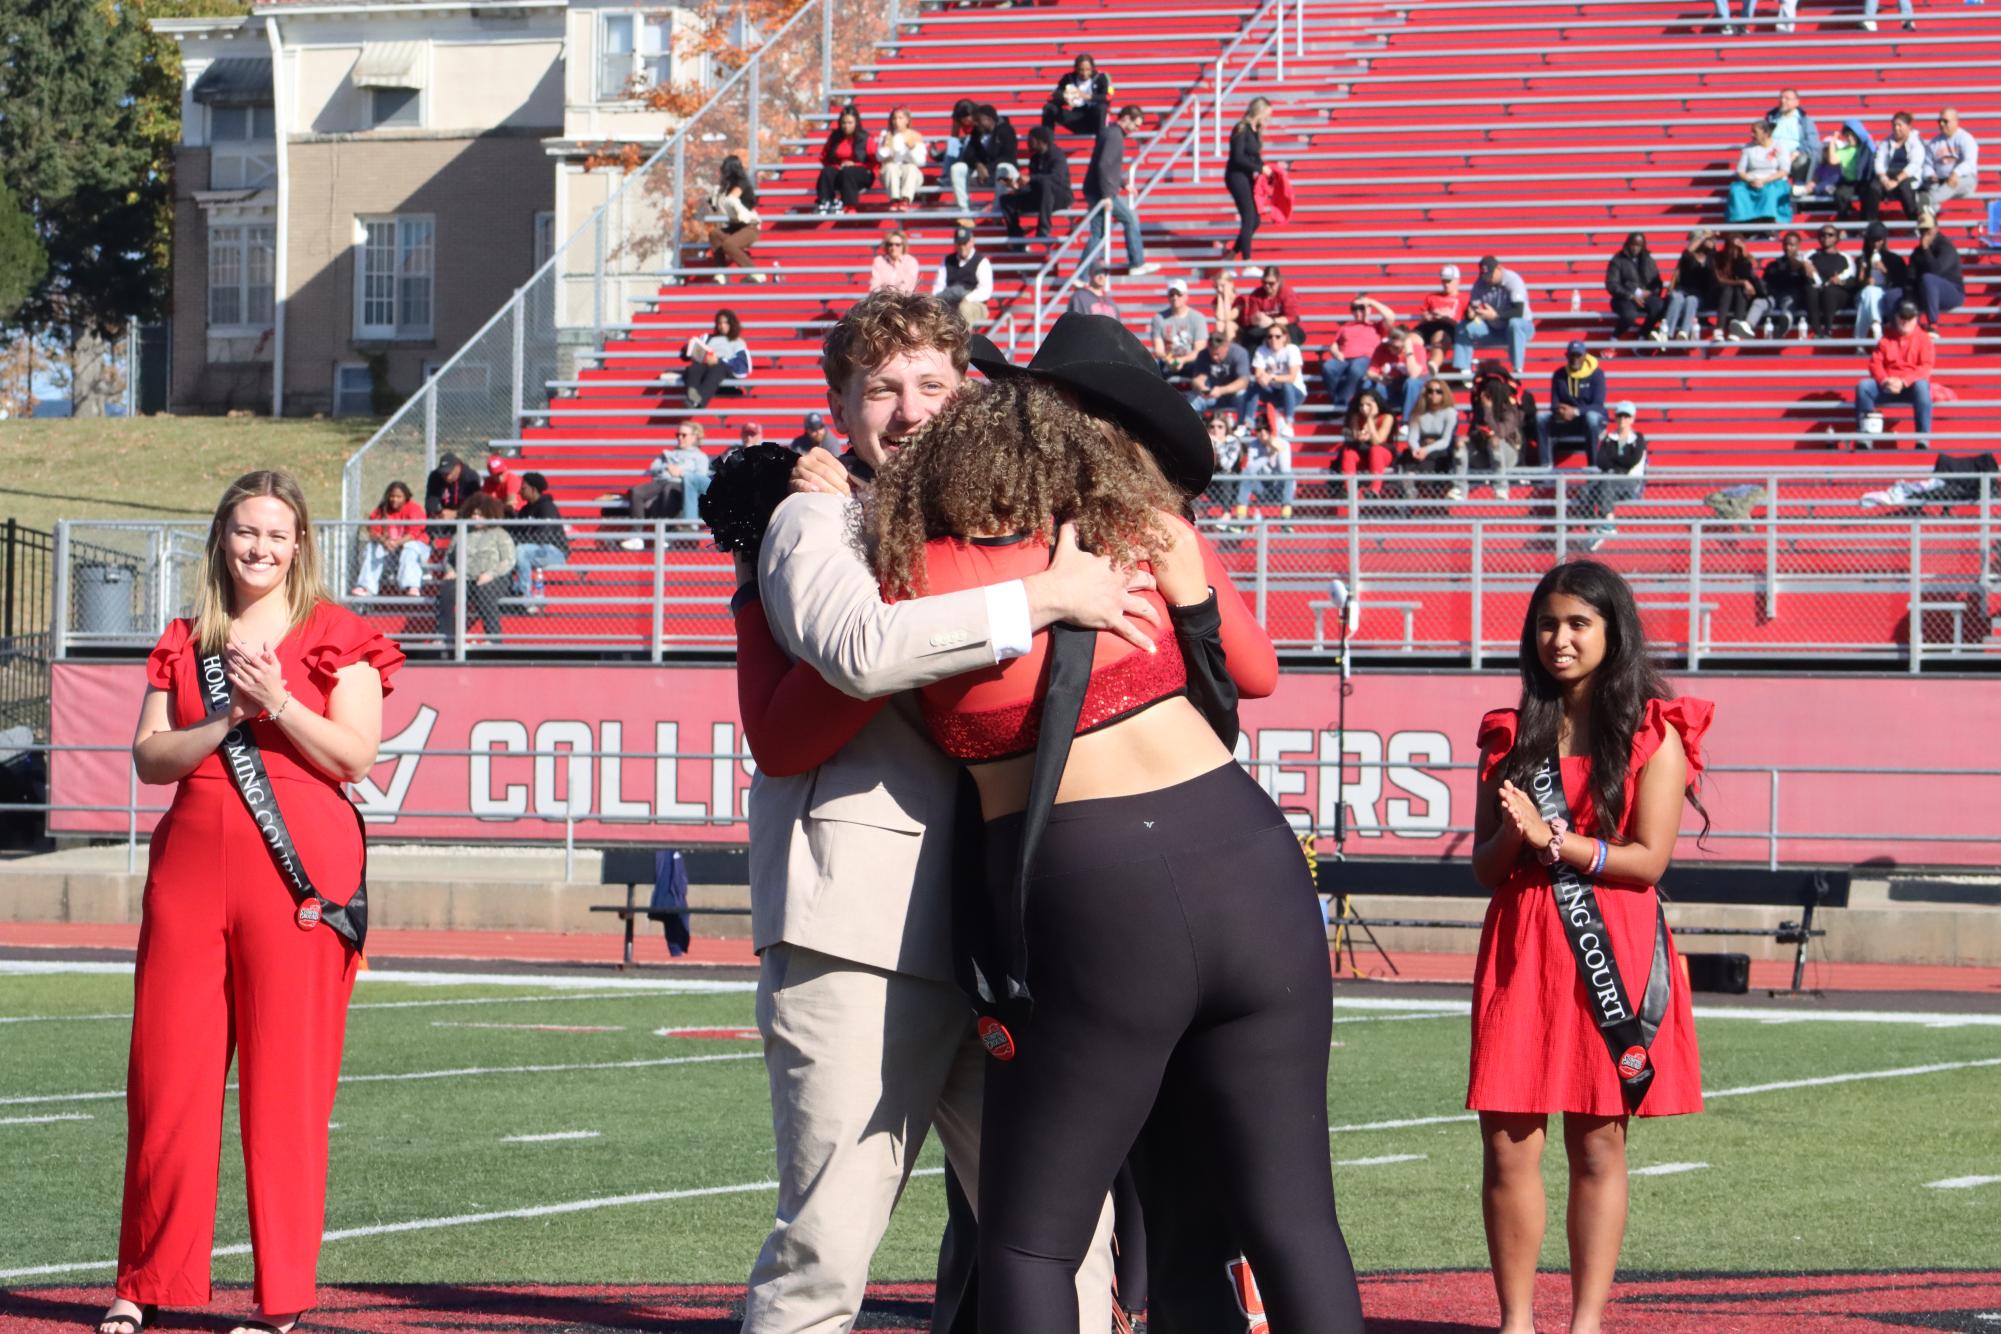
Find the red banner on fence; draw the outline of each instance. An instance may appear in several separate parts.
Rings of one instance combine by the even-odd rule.
[[[740,841],[749,773],[730,667],[409,665],[385,705],[384,759],[355,791],[377,837],[478,842],[561,839],[567,829],[582,841]],[[1766,860],[1775,818],[1781,859],[1790,861],[1994,864],[2001,861],[2001,771],[1986,746],[2001,733],[2001,679],[1864,676],[1700,676],[1676,684],[1718,704],[1707,755],[1715,771],[1703,793],[1716,826],[1708,852],[1734,860]],[[1326,672],[1286,673],[1274,697],[1245,704],[1239,754],[1277,800],[1324,835],[1334,824],[1334,759],[1343,756],[1352,853],[1464,857],[1473,821],[1475,734],[1482,711],[1514,703],[1519,681],[1505,673],[1372,671],[1357,675],[1337,753],[1337,678]],[[52,738],[58,745],[115,745],[109,753],[57,753],[50,765],[54,832],[124,834],[131,774],[128,745],[144,681],[139,663],[60,662],[52,674]],[[1951,779],[1892,770],[1984,768],[1989,775]],[[139,805],[164,809],[171,789],[140,787]],[[140,814],[142,832],[157,820],[157,812]],[[653,751],[700,757],[655,760]],[[1854,772],[1807,772],[1809,765]]]

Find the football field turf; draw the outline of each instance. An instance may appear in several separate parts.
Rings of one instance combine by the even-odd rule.
[[[748,984],[568,977],[478,978],[375,972],[358,985],[331,1137],[332,1167],[322,1278],[332,1284],[741,1284],[770,1220],[774,1197],[769,1109]],[[1859,997],[1853,1010],[1786,1002],[1697,1006],[1709,1110],[1699,1116],[1636,1122],[1631,1139],[1632,1217],[1622,1263],[1632,1273],[1744,1274],[1995,1266],[2001,1258],[2001,1014],[1870,1011]],[[124,1080],[131,995],[129,970],[30,972],[0,962],[0,1288],[106,1284],[115,1252],[124,1145]],[[1483,1268],[1477,1135],[1462,1107],[1468,1036],[1463,998],[1354,996],[1338,993],[1329,1101],[1337,1198],[1359,1269],[1366,1271]],[[880,1280],[929,1280],[944,1212],[932,1145],[876,1259]],[[250,1276],[234,1095],[227,1098],[215,1274],[225,1283]],[[1544,1264],[1562,1268],[1564,1166],[1560,1148],[1546,1157],[1552,1211]]]

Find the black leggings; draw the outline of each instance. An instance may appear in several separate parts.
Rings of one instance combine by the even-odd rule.
[[[1363,1329],[1354,1273],[1336,1215],[1329,1160],[1326,1083],[1331,1032],[1331,975],[1321,915],[1299,846],[1275,804],[1232,762],[1190,781],[1138,796],[1057,805],[1036,858],[1025,910],[1033,1015],[1015,1027],[1016,1057],[989,1066],[985,1085],[980,1197],[980,1309],[982,1334],[1046,1334],[1078,1325],[1074,1276],[1088,1248],[1106,1194],[1151,1112],[1200,1136],[1234,1235],[1256,1275],[1273,1328],[1288,1334],[1332,1334]],[[1022,821],[1018,814],[986,826],[989,900],[1012,877]]]
[[[1261,222],[1254,194],[1254,176],[1240,172],[1226,172],[1225,179],[1226,187],[1240,215],[1240,230],[1225,255],[1233,253],[1246,261],[1252,257],[1252,242]]]

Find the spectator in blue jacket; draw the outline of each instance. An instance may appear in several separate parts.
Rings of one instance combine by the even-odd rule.
[[[1790,179],[1796,186],[1807,184],[1816,164],[1816,157],[1821,151],[1821,141],[1813,118],[1803,107],[1797,90],[1789,87],[1780,91],[1778,104],[1767,111],[1764,122],[1771,128],[1773,143],[1788,166]]]
[[[1552,448],[1558,437],[1567,445],[1581,450],[1588,455],[1606,428],[1606,375],[1583,341],[1571,341],[1566,348],[1566,363],[1551,375],[1551,408],[1537,416],[1537,433],[1540,455],[1546,467],[1560,463]]]

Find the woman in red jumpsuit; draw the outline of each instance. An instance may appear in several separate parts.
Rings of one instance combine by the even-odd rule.
[[[1488,713],[1480,728],[1481,764],[1473,869],[1492,893],[1475,964],[1468,1108],[1479,1112],[1484,1154],[1484,1215],[1504,1334],[1533,1334],[1533,1287],[1546,1214],[1540,1165],[1548,1113],[1562,1112],[1571,1177],[1567,1222],[1571,1256],[1572,1334],[1597,1334],[1610,1293],[1627,1214],[1626,1142],[1628,1117],[1689,1114],[1702,1110],[1700,1063],[1689,993],[1659,910],[1657,889],[1680,832],[1683,800],[1693,802],[1712,705],[1674,697],[1650,659],[1632,592],[1616,572],[1596,561],[1574,561],[1549,570],[1532,598],[1520,641],[1521,707]],[[1601,1002],[1609,1019],[1627,1011],[1659,1025],[1654,1033],[1614,1026],[1616,1056],[1599,1028]],[[1551,790],[1550,765],[1561,774],[1563,815],[1535,792]],[[1592,881],[1589,896],[1576,894],[1582,876]]]
[[[324,1221],[328,1121],[336,1090],[347,1006],[359,957],[356,949],[294,894],[217,751],[227,733],[246,722],[262,754],[276,802],[313,885],[337,901],[360,885],[364,863],[363,832],[341,785],[365,776],[378,756],[383,696],[404,654],[327,595],[304,497],[289,474],[266,471],[240,477],[224,494],[212,522],[193,616],[172,622],[152,653],[132,754],[142,782],[175,785],[174,801],[152,838],[136,966],[134,1018],[127,1089],[129,1140],[115,1300],[98,1328],[102,1334],[139,1334],[160,1307],[208,1303],[225,1089],[235,1055],[258,1317],[235,1329],[286,1332],[315,1301],[315,1270]],[[226,674],[228,707],[208,713],[198,660],[219,654]]]

